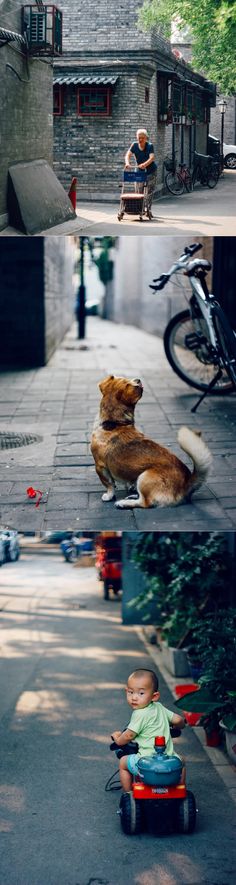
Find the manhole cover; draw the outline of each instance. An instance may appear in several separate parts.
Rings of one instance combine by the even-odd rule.
[[[9,432],[0,432],[0,449],[9,449],[17,447],[21,447],[29,445],[36,442],[41,442],[43,438],[36,434],[29,434]]]

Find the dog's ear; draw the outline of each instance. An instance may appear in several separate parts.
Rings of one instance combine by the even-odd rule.
[[[114,375],[109,375],[98,384],[98,386],[102,394],[104,393],[106,389],[109,385],[112,380],[114,380]]]

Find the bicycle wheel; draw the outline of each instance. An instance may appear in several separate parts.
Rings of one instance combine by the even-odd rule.
[[[165,178],[165,183],[167,188],[172,195],[179,195],[183,194],[184,190],[184,184],[180,177],[179,177],[177,173],[168,172]]]
[[[220,305],[214,303],[212,311],[212,318],[216,334],[218,339],[222,360],[229,377],[235,388],[236,386],[236,336],[231,327]]]
[[[187,174],[186,175],[184,185],[185,183],[185,188],[187,192],[191,192],[193,189],[193,182],[191,174],[189,170],[188,169],[186,170]]]
[[[207,177],[207,186],[211,189],[215,187],[218,181],[219,177],[219,173],[218,166],[214,165],[213,165],[211,169],[208,170]]]
[[[189,310],[185,310],[175,315],[171,320],[167,326],[164,335],[164,346],[166,357],[174,372],[184,381],[190,386],[204,392],[217,373],[220,363],[219,357],[214,360],[210,343],[207,334],[207,329],[206,324],[203,318],[193,319]],[[222,377],[219,380],[211,392],[212,395],[221,395],[228,394],[233,391],[234,385],[230,379],[227,371],[223,369]]]
[[[193,170],[192,177],[192,186],[193,188],[197,185],[201,183],[201,171],[200,166],[196,166]]]

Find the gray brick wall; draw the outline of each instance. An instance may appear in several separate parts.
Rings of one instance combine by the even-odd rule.
[[[3,226],[7,211],[6,202],[7,180],[8,168],[12,163],[36,159],[42,157],[52,164],[53,142],[52,91],[52,62],[36,59],[29,59],[28,71],[25,58],[20,49],[19,44],[11,43],[0,49],[0,117],[1,121],[0,134],[0,227]],[[0,0],[0,22],[2,27],[21,33],[21,9],[22,3],[18,0]],[[9,68],[5,66],[9,64],[14,68],[21,79]]]
[[[63,47],[65,53],[75,53],[79,50],[83,52],[94,50],[103,51],[133,49],[155,46],[157,36],[156,30],[151,34],[141,32],[137,25],[138,8],[142,6],[143,0],[109,0],[102,0],[98,3],[89,4],[87,0],[61,0],[58,4],[63,13]]]
[[[45,361],[47,362],[49,357],[53,353],[71,324],[72,318],[74,314],[74,305],[75,297],[72,278],[74,267],[74,249],[69,237],[63,237],[51,236],[44,238],[44,298],[45,320]]]
[[[1,324],[0,331],[0,366],[36,367],[46,363],[69,327],[73,316],[74,296],[72,280],[74,251],[70,238],[58,237],[42,238],[38,237],[28,238],[0,238],[0,276],[1,280],[0,307]]]
[[[88,196],[92,197],[100,191],[109,195],[118,195],[118,188],[124,164],[124,155],[130,144],[134,139],[137,127],[142,125],[147,127],[152,140],[156,141],[156,127],[151,117],[151,104],[145,104],[145,87],[149,87],[152,71],[138,74],[132,70],[129,74],[121,73],[118,80],[112,96],[112,116],[105,118],[79,117],[77,113],[77,87],[66,87],[64,97],[64,116],[54,118],[54,169],[64,186],[68,188],[72,175],[78,178],[79,197]],[[107,68],[103,72],[108,74],[115,71]]]
[[[78,178],[78,199],[115,198],[117,194],[125,153],[139,126],[145,126],[153,143],[158,163],[157,191],[163,188],[163,159],[171,149],[171,127],[158,123],[157,78],[156,72],[158,67],[172,66],[171,46],[156,31],[144,33],[137,26],[138,11],[144,0],[132,0],[128,3],[123,0],[103,0],[96,6],[88,0],[61,0],[60,5],[63,12],[63,60],[55,62],[55,76],[66,74],[88,74],[119,75],[112,97],[112,114],[110,118],[78,117],[76,98],[77,87],[64,87],[64,114],[54,118],[54,168],[64,187],[68,188],[73,175]],[[189,131],[185,132],[185,160],[189,163]],[[176,149],[180,156],[180,127],[176,127]],[[206,137],[206,133],[199,132],[199,150],[203,149],[203,141]],[[150,103],[145,102],[145,90],[148,86],[150,90]],[[185,74],[186,65],[180,66],[180,73]]]

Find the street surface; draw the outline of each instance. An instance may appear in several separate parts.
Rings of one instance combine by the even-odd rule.
[[[234,804],[225,786],[191,728],[186,728],[175,747],[186,756],[189,788],[195,793],[199,810],[197,828],[193,836],[170,835],[159,838],[148,834],[129,838],[121,832],[118,811],[120,792],[105,793],[105,784],[117,766],[117,761],[108,749],[111,730],[125,726],[129,714],[123,690],[127,675],[138,666],[153,667],[153,663],[133,628],[121,626],[119,602],[115,599],[105,604],[93,569],[81,569],[62,562],[60,556],[24,554],[17,564],[10,564],[1,568],[2,631],[0,669],[1,737],[1,814],[0,885],[127,885],[228,885],[235,880],[236,846],[233,830]],[[175,701],[161,678],[161,699],[171,709]]]
[[[36,370],[3,373],[0,377],[0,431],[6,431],[40,434],[42,441],[18,448],[0,450],[0,522],[22,531],[55,529],[94,530],[115,529],[180,531],[195,530],[232,530],[236,524],[236,443],[235,424],[236,402],[235,394],[225,397],[212,397],[205,400],[195,415],[190,410],[197,400],[198,392],[190,388],[175,375],[166,360],[161,339],[136,328],[114,324],[95,317],[88,319],[86,340],[79,343],[75,324],[46,367]],[[192,462],[180,450],[176,440],[179,426],[187,424],[191,428],[200,429],[213,454],[213,467],[206,483],[195,494],[191,502],[182,506],[118,511],[113,502],[102,503],[103,488],[96,474],[90,450],[91,432],[100,399],[97,383],[110,372],[132,378],[141,377],[144,385],[144,394],[137,408],[136,422],[138,427],[157,441],[170,448],[191,466]],[[30,486],[42,491],[43,495],[39,507],[27,497],[26,489]],[[125,497],[121,488],[117,497]]]
[[[185,193],[178,198],[167,194],[154,202],[153,207],[154,218],[151,222],[146,220],[141,224],[138,218],[131,218],[126,215],[120,223],[117,218],[117,214],[119,206],[120,190],[117,183],[117,201],[112,203],[92,202],[84,202],[80,200],[79,188],[77,194],[77,221],[70,221],[41,232],[41,235],[54,235],[85,234],[102,236],[107,235],[123,235],[160,236],[189,234],[194,238],[204,236],[231,236],[236,235],[236,214],[235,210],[236,194],[236,170],[224,170],[223,176],[219,181],[215,189],[198,187],[191,194]],[[0,236],[25,236],[9,226],[0,232]]]

